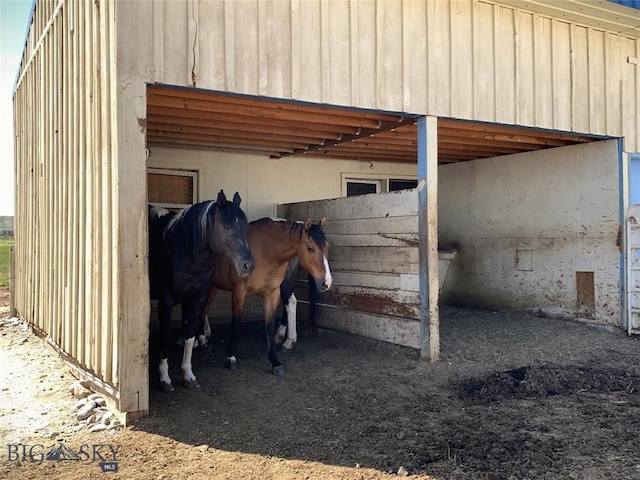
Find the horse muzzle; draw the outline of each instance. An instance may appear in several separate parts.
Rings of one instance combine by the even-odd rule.
[[[255,266],[255,261],[252,257],[250,260],[246,260],[239,262],[235,265],[236,272],[240,278],[244,278],[250,275],[254,272]]]
[[[330,277],[328,278],[324,278],[316,280],[316,287],[318,291],[323,292],[328,291],[332,284],[332,278]]]

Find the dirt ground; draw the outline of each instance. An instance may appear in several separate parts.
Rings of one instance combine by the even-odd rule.
[[[640,471],[640,341],[619,330],[609,331],[575,323],[520,314],[441,308],[442,361],[434,365],[420,360],[415,350],[329,330],[312,333],[304,323],[299,328],[299,341],[293,352],[281,354],[286,370],[284,378],[269,374],[263,327],[259,322],[246,323],[239,356],[239,370],[234,372],[223,369],[224,346],[229,327],[214,327],[215,342],[207,349],[195,353],[194,368],[202,389],[191,392],[179,387],[172,394],[162,394],[156,389],[155,352],[152,362],[151,414],[125,429],[90,434],[73,419],[73,400],[66,390],[73,379],[51,349],[20,324],[6,319],[0,323],[0,437],[4,453],[0,457],[0,479],[71,479],[100,478],[153,479],[390,479],[404,473],[420,479],[585,479],[639,479]],[[36,453],[63,446],[85,454],[77,460],[41,460]],[[99,464],[113,465],[114,449],[118,472],[103,473]],[[177,348],[171,373],[176,380],[181,352]]]

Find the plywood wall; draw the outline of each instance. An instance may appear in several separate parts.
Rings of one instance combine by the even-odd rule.
[[[617,141],[607,141],[515,155],[439,167],[439,192],[440,248],[450,245],[457,247],[457,256],[452,264],[444,287],[442,299],[445,303],[500,310],[530,309],[552,315],[620,326],[620,249],[618,245],[618,208],[619,196],[617,170],[618,158]]]
[[[128,287],[122,279],[128,265],[138,257],[140,270],[145,250],[134,251],[129,259],[123,251],[122,220],[118,202],[124,200],[120,190],[126,181],[120,181],[116,112],[115,71],[112,63],[115,56],[115,2],[95,2],[37,1],[14,97],[14,112],[16,143],[15,302],[18,315],[45,334],[53,345],[84,374],[94,380],[95,386],[106,390],[120,410],[128,412],[147,409],[147,330],[143,327],[135,338],[127,338],[133,348],[129,349],[121,337],[129,337],[132,315],[123,306],[123,293]],[[144,218],[144,208],[139,208],[138,220]],[[145,291],[141,288],[136,296],[137,303]],[[140,226],[134,216],[127,221]],[[144,303],[136,312],[144,311]]]
[[[631,152],[639,151],[640,81],[637,64],[638,39],[531,13],[508,6],[476,0],[378,0],[374,1],[264,0],[171,1],[156,2],[120,1],[117,6],[126,12],[120,31],[136,49],[119,51],[129,75],[149,81],[249,94],[518,125],[595,134],[626,137],[625,148]]]
[[[319,325],[413,347],[420,348],[420,321],[418,226],[418,190],[403,191],[279,205],[278,215],[288,218],[319,218],[324,215],[328,220],[324,230],[330,243],[329,262],[334,282],[330,290],[321,294],[317,321]]]

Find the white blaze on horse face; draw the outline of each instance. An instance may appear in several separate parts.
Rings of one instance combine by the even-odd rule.
[[[159,367],[160,377],[160,381],[163,383],[171,384],[171,380],[168,373],[168,363],[167,359],[161,359]]]
[[[190,381],[196,380],[196,378],[192,371],[192,363],[191,365],[192,354],[195,337],[192,337],[185,340],[182,365],[181,365],[184,375],[184,379]]]
[[[325,255],[323,258],[324,260],[325,273],[325,277],[324,281],[328,289],[331,287],[332,283],[332,277],[327,259]]]
[[[297,300],[294,294],[292,293],[287,302],[285,307],[287,314],[287,340],[284,342],[283,347],[289,349],[293,348],[293,344],[297,341],[297,326],[296,322],[297,320],[296,316],[297,312]]]

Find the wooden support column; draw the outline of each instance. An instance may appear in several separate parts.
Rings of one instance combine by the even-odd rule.
[[[437,117],[420,117],[417,125],[418,141],[418,194],[419,250],[420,312],[420,335],[421,357],[434,362],[439,360],[440,353],[438,297],[439,293],[438,272],[437,174]]]

